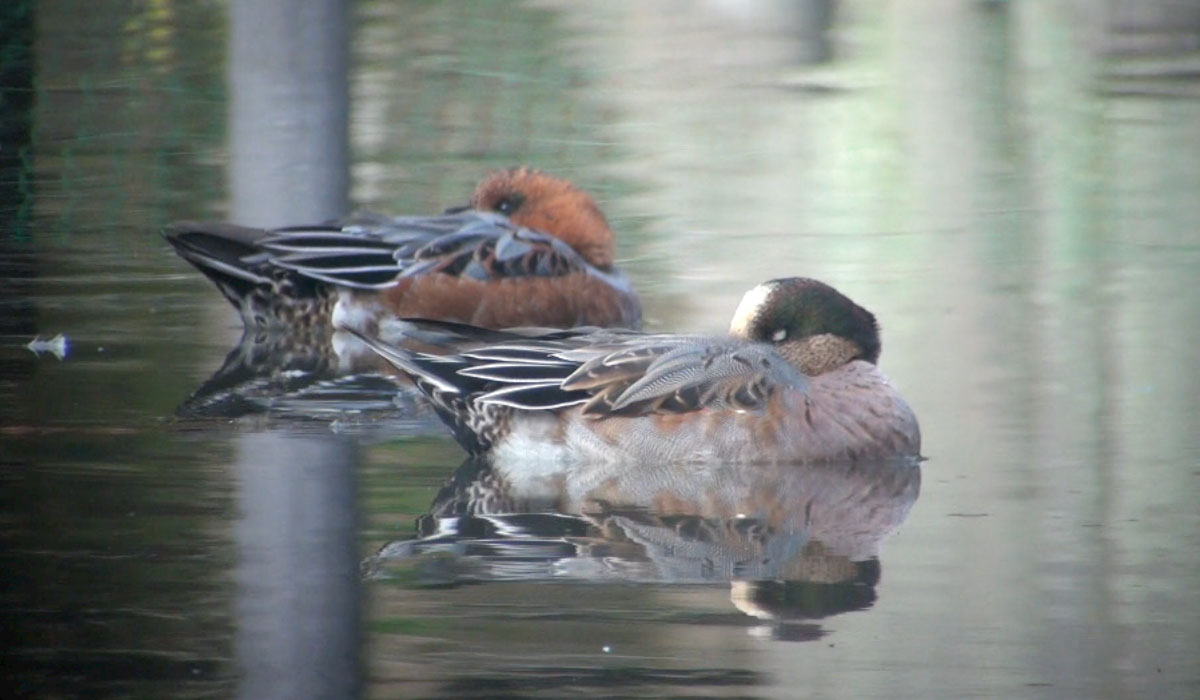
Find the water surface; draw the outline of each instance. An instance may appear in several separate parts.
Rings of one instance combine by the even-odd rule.
[[[5,696],[740,697],[1190,697],[1199,694],[1200,580],[1200,377],[1192,360],[1200,340],[1200,57],[1185,50],[1198,25],[1185,9],[1089,15],[1072,3],[806,3],[789,13],[770,3],[705,3],[687,15],[637,4],[526,3],[483,11],[473,3],[357,3],[350,14],[349,199],[354,207],[420,214],[458,203],[487,169],[525,162],[577,180],[601,199],[654,329],[722,331],[743,290],[769,277],[802,274],[827,280],[877,314],[883,326],[882,364],[920,416],[927,462],[881,513],[901,514],[852,546],[780,507],[781,519],[701,508],[607,510],[591,503],[549,516],[537,503],[468,515],[452,489],[480,478],[434,420],[392,407],[379,387],[327,388],[296,399],[261,395],[237,415],[177,417],[177,408],[218,369],[241,332],[236,315],[210,285],[169,251],[156,232],[171,219],[229,217],[233,209],[226,13],[214,4],[134,6],[101,14],[65,0],[38,3],[32,18],[30,92],[24,128],[5,135],[0,264],[0,503]],[[62,359],[23,346],[62,333],[70,343]],[[678,484],[728,494],[731,481],[701,473]],[[778,492],[816,498],[795,484]]]

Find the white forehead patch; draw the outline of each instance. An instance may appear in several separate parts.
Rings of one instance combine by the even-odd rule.
[[[746,292],[734,313],[730,326],[730,334],[737,337],[747,337],[751,325],[776,286],[771,283],[763,283]]]

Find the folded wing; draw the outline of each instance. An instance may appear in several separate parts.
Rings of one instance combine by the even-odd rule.
[[[435,217],[365,218],[329,226],[295,227],[276,230],[259,242],[261,249],[267,252],[271,263],[313,279],[356,289],[382,289],[402,278],[437,273],[481,281],[530,276],[559,276],[588,269],[588,263],[570,247],[552,236],[516,226],[500,214],[469,210]]]
[[[410,353],[367,340],[389,360],[440,394],[454,394],[457,399],[470,397],[474,403],[506,406],[526,410],[555,410],[578,405],[591,416],[679,413],[710,409],[752,411],[763,410],[774,392],[784,385],[804,389],[808,381],[769,345],[700,336],[647,335],[629,331],[596,331],[588,329],[522,337],[446,355]]]

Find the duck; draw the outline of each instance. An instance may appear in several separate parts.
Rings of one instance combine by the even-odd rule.
[[[493,172],[479,182],[467,205],[448,209],[442,215],[388,217],[371,213],[325,224],[266,229],[227,223],[181,221],[169,225],[162,234],[177,253],[208,277],[239,312],[246,329],[295,331],[328,330],[341,326],[372,334],[396,317],[419,317],[452,321],[488,328],[534,325],[555,328],[582,326],[637,328],[641,325],[641,303],[628,277],[615,264],[615,235],[593,197],[569,181],[525,166]]]
[[[727,336],[651,333],[603,328],[486,330],[419,319],[405,320],[423,338],[440,338],[441,348],[423,353],[361,334],[362,342],[414,382],[466,452],[502,463],[661,462],[810,463],[920,456],[920,427],[912,409],[877,364],[882,345],[875,316],[829,285],[809,277],[770,279],[747,292],[734,313]]]

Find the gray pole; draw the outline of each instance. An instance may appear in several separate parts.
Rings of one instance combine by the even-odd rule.
[[[346,214],[348,191],[348,8],[344,0],[234,0],[229,6],[230,32],[228,79],[230,91],[230,218],[242,224],[268,226],[314,222]]]

